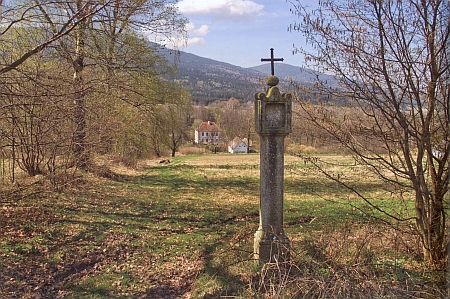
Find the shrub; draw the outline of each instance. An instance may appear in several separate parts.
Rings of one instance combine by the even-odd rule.
[[[180,154],[187,155],[194,155],[205,154],[206,152],[204,147],[190,146],[188,147],[183,147],[179,149]]]
[[[300,144],[292,143],[288,145],[286,149],[286,153],[291,154],[315,154],[319,152],[314,148],[314,147],[302,145]]]

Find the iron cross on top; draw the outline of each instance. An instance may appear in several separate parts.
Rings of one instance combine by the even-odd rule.
[[[270,49],[271,53],[271,58],[269,59],[270,58],[264,59],[266,58],[261,58],[261,62],[270,61],[271,63],[271,75],[274,76],[274,63],[275,61],[279,61],[283,62],[285,60],[282,58],[274,58],[274,49],[272,48]]]

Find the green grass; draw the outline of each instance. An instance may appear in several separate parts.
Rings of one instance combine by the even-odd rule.
[[[259,222],[259,160],[257,155],[223,155],[212,155],[175,157],[170,164],[150,163],[139,171],[119,172],[116,180],[106,179],[86,174],[75,184],[58,193],[51,190],[46,181],[24,190],[21,200],[3,204],[0,214],[0,291],[6,298],[42,296],[52,298],[183,298],[189,294],[193,298],[274,298],[274,294],[284,294],[285,298],[318,298],[328,281],[328,289],[345,294],[344,298],[357,298],[356,290],[349,287],[339,290],[336,281],[352,280],[361,284],[371,294],[394,294],[392,298],[421,294],[423,288],[435,290],[434,279],[418,257],[417,239],[405,225],[394,237],[392,228],[384,223],[386,216],[370,209],[363,201],[336,183],[325,178],[312,166],[295,157],[286,156],[285,193],[285,231],[291,239],[292,253],[288,283],[282,285],[275,280],[274,270],[257,264],[252,258],[253,236]],[[390,212],[397,212],[403,207],[383,190],[383,184],[368,177],[364,169],[353,166],[336,166],[330,164],[328,171],[337,173],[362,194]],[[337,159],[340,165],[352,165],[348,157],[325,156],[326,161]],[[411,202],[408,198],[405,205],[410,208]],[[396,294],[392,289],[401,290]]]

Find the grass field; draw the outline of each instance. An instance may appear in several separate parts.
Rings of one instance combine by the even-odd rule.
[[[421,262],[419,243],[408,224],[391,222],[386,215],[372,209],[358,196],[325,177],[312,165],[297,157],[285,156],[285,229],[292,246],[292,259],[289,263],[260,265],[252,259],[253,237],[259,222],[259,155],[221,155],[178,156],[165,165],[156,160],[144,162],[138,169],[129,169],[103,161],[112,171],[77,175],[65,188],[54,188],[47,178],[24,179],[14,186],[3,184],[0,211],[0,298],[386,298],[444,298],[443,273],[432,272]],[[348,156],[320,156],[322,167],[371,200],[376,206],[396,215],[405,216],[413,205],[409,199],[401,203],[361,166],[356,165]]]

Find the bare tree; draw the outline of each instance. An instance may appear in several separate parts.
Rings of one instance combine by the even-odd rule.
[[[67,92],[67,86],[71,79],[70,74],[66,71],[65,64],[59,60],[53,59],[55,52],[51,50],[35,54],[14,71],[3,74],[0,78],[0,134],[4,142],[2,146],[6,151],[10,150],[12,161],[31,176],[43,173],[54,173],[56,169],[56,157],[60,157],[59,161],[65,160],[70,144],[71,123],[68,118],[70,105],[65,98],[72,94]],[[2,44],[2,50],[14,55],[23,48],[34,42],[34,38],[40,36],[41,30],[37,29],[24,28],[23,31],[27,31],[29,38],[15,41],[16,47],[8,47]],[[14,35],[9,38],[14,39]]]
[[[253,105],[249,106],[249,105],[242,104],[236,99],[232,97],[227,101],[225,106],[220,111],[218,119],[219,119],[219,125],[223,132],[221,139],[228,143],[236,137],[243,138],[247,138],[247,140],[251,140],[251,135],[254,131],[253,124],[254,121],[253,116]]]
[[[175,157],[176,152],[182,144],[182,143],[187,141],[189,136],[188,132],[192,121],[192,100],[190,95],[185,89],[179,89],[168,96],[172,97],[166,101],[165,109],[162,111],[165,113],[164,120],[162,124],[161,130],[166,133],[165,145],[171,150],[171,156]]]
[[[450,72],[449,68],[450,6],[448,0],[406,0],[402,1],[384,0],[356,1],[320,0],[317,9],[308,9],[298,1],[291,1],[301,22],[290,27],[293,31],[297,30],[304,34],[314,51],[298,50],[304,54],[312,69],[333,74],[339,79],[338,83],[318,81],[315,88],[310,88],[308,92],[317,91],[323,96],[346,98],[347,102],[362,112],[353,116],[335,115],[328,105],[311,105],[303,101],[299,101],[311,120],[334,136],[362,162],[369,166],[384,180],[401,188],[408,188],[414,192],[415,212],[413,219],[422,243],[424,258],[433,265],[441,266],[446,259],[448,238],[446,211],[449,179],[450,127]],[[360,140],[366,135],[365,142]]]

